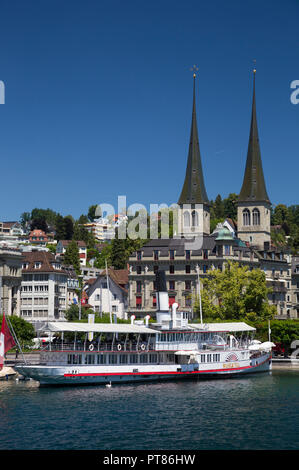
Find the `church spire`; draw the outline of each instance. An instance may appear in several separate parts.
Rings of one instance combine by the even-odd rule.
[[[184,184],[178,203],[179,205],[188,204],[209,204],[204,182],[199,145],[196,113],[195,90],[196,73],[193,73],[193,101],[192,118],[190,138],[189,149],[186,172]],[[195,70],[194,66],[193,70]]]
[[[250,132],[246,165],[242,188],[241,189],[238,200],[240,202],[270,202],[267,192],[264,178],[259,141],[257,124],[256,111],[255,86],[255,82],[256,68],[253,71],[253,92],[252,111]]]

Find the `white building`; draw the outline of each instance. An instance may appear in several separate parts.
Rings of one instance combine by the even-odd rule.
[[[128,270],[120,270],[108,269],[108,281],[107,279],[105,270],[95,279],[90,279],[85,286],[84,290],[88,297],[88,304],[93,308],[95,312],[102,313],[107,313],[111,312],[116,314],[120,318],[125,319],[127,318],[128,298],[127,299],[128,293],[127,289],[128,283]]]
[[[21,291],[21,317],[28,321],[39,326],[47,321],[61,321],[65,320],[64,315],[67,305],[67,284],[68,274],[55,259],[54,255],[48,252],[42,251],[31,251],[23,254],[22,284]]]

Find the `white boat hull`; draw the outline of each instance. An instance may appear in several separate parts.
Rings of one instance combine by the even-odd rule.
[[[246,375],[251,373],[264,372],[271,370],[271,353],[265,353],[257,359],[235,363],[200,364],[196,363],[185,365],[170,364],[158,365],[142,365],[138,364],[138,367],[126,366],[118,366],[110,367],[94,365],[92,366],[65,366],[23,365],[16,366],[16,371],[23,376],[27,378],[31,378],[37,381],[42,385],[78,385],[95,384],[104,385],[110,383],[130,383],[171,380],[188,379],[219,378],[223,378],[234,377],[238,375]]]

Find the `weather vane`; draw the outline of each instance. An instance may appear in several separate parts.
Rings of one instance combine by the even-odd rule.
[[[196,72],[200,69],[195,65],[194,64],[192,68],[190,68],[190,71],[194,72],[193,73],[193,77],[197,76],[196,75]]]
[[[256,59],[253,59],[253,61],[254,67],[253,72],[256,73]]]

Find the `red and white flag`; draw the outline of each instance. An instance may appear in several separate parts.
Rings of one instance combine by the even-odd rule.
[[[16,344],[12,335],[11,334],[5,318],[5,314],[3,312],[3,317],[0,335],[0,369],[2,369],[4,362],[4,357],[5,353],[9,350]]]

